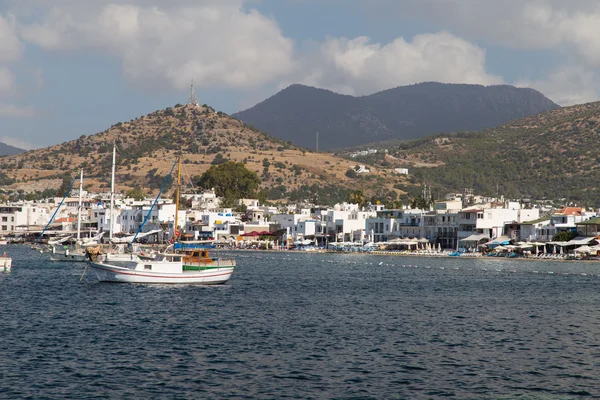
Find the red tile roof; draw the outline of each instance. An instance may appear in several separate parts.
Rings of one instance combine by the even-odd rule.
[[[583,209],[580,207],[566,207],[556,211],[554,214],[557,215],[572,215],[581,216]]]
[[[58,223],[69,222],[74,222],[78,219],[74,217],[63,217],[55,220],[54,222]]]

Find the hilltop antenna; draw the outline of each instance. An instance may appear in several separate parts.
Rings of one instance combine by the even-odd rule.
[[[319,134],[320,133],[316,132],[316,150],[317,154],[319,151],[319,146],[318,148],[319,140]]]
[[[190,91],[189,104],[194,106],[198,106],[198,102],[195,95],[194,84],[193,77],[191,80],[190,87]]]

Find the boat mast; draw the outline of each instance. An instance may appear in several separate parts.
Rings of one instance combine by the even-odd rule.
[[[111,187],[110,200],[109,219],[109,241],[113,236],[113,218],[114,196],[114,189],[115,173],[116,151],[116,141],[113,144],[112,166]]]
[[[181,157],[178,158],[177,167],[177,176],[176,193],[175,206],[176,204],[175,214],[174,229],[173,236],[173,240],[176,241],[178,240],[177,231],[178,233],[178,215],[179,207],[180,189],[180,185],[181,163]]]
[[[68,189],[65,193],[61,201],[43,230],[40,235],[36,240],[33,246],[37,245],[52,222],[57,214],[65,199],[70,192],[74,184],[77,179],[77,177],[75,177],[71,183]]]
[[[77,241],[78,243],[80,239],[81,221],[81,214],[82,202],[82,198],[83,184],[82,186],[83,178],[83,170],[82,168],[80,172],[79,193],[79,204],[78,208],[77,227]]]
[[[129,244],[130,248],[142,230],[144,226],[150,217],[152,211],[161,195],[165,189],[168,181],[172,174],[177,163],[177,161],[172,164],[171,169],[167,175],[159,192],[151,206],[142,223],[138,229],[135,235]]]

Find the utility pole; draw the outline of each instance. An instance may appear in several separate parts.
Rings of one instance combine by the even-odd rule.
[[[318,154],[319,150],[319,133],[317,130],[316,135],[316,151]]]

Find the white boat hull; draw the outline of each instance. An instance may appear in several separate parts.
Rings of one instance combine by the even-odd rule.
[[[101,263],[89,262],[89,266],[93,269],[97,277],[100,282],[136,283],[153,284],[193,284],[210,285],[223,284],[229,281],[234,270],[234,267],[226,267],[216,268],[200,271],[185,271],[181,273],[148,272]]]
[[[8,257],[0,256],[0,272],[7,272],[11,271],[12,261],[12,259]]]
[[[55,252],[57,253],[50,253],[52,254],[50,258],[51,261],[58,262],[87,262],[88,260],[85,254],[77,253],[61,253]]]

